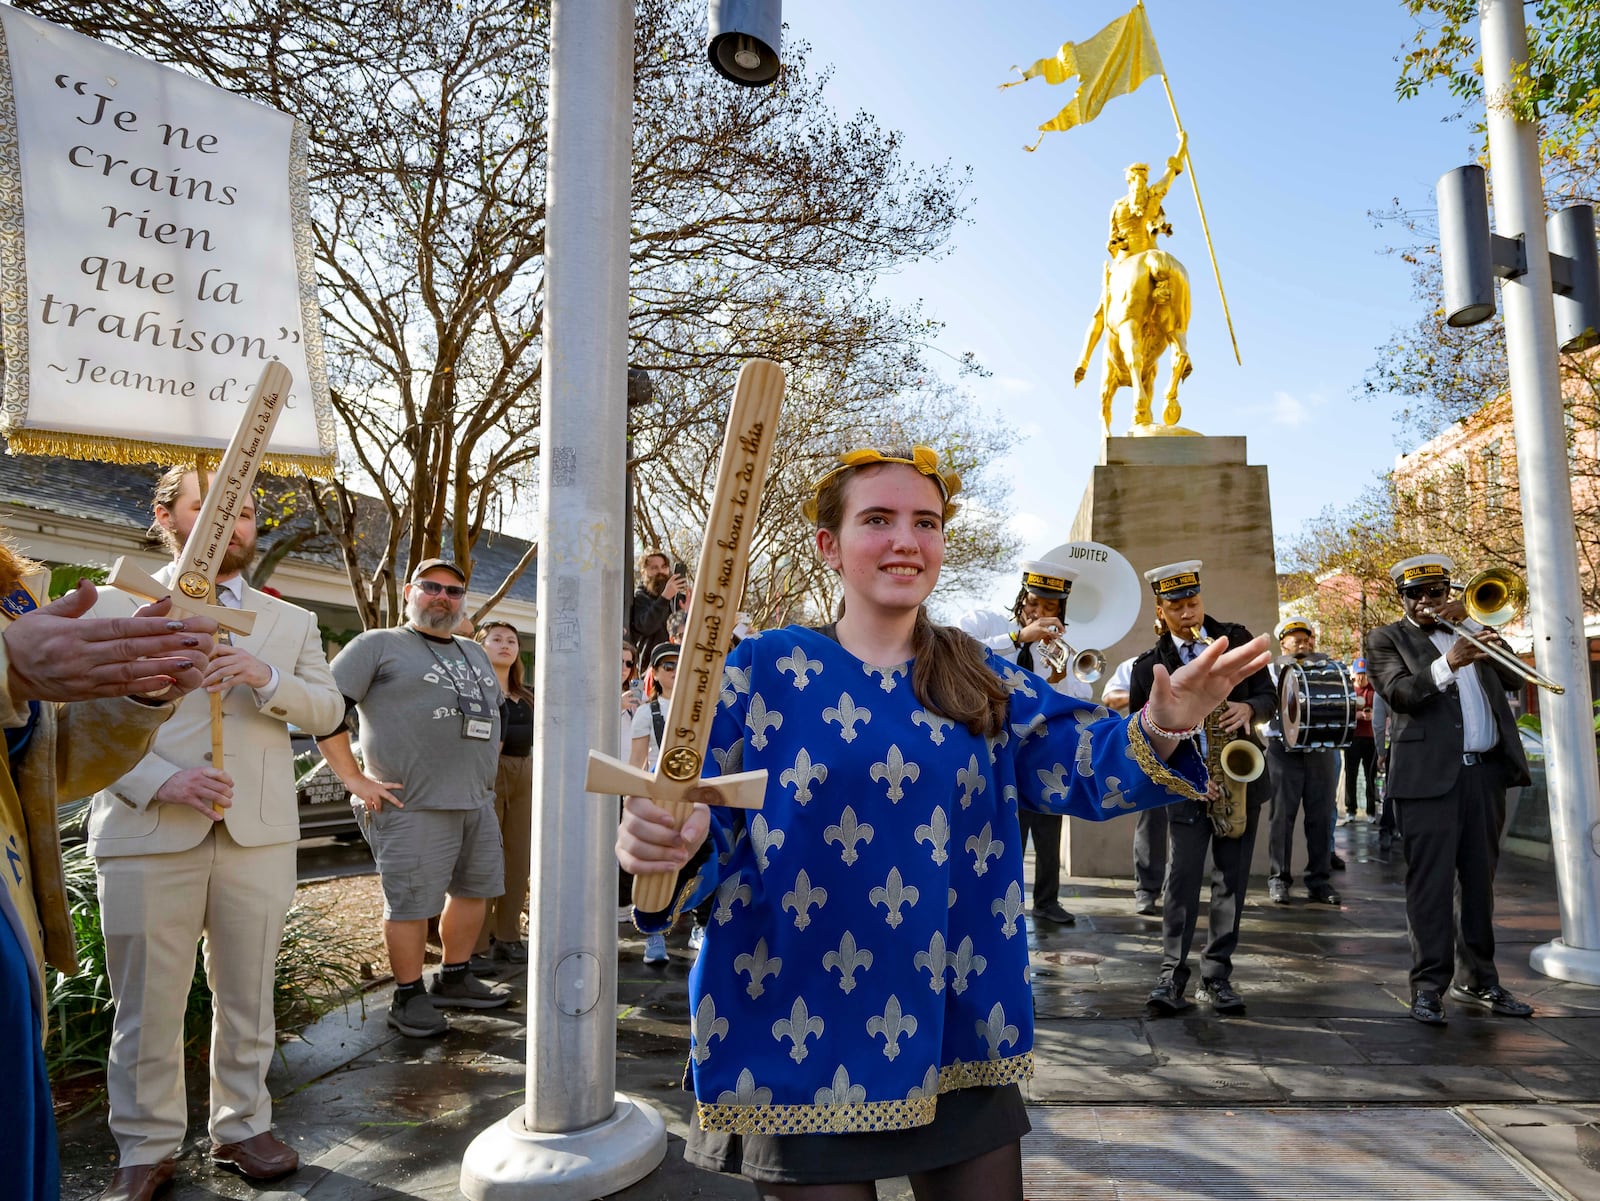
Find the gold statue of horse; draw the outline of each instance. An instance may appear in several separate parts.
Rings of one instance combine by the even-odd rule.
[[[1191,311],[1188,272],[1174,256],[1156,246],[1157,237],[1172,233],[1161,204],[1180,171],[1187,138],[1181,133],[1178,149],[1159,181],[1148,183],[1148,166],[1135,162],[1124,172],[1130,191],[1112,207],[1107,248],[1111,258],[1104,271],[1100,298],[1073,378],[1076,386],[1086,377],[1092,354],[1103,333],[1107,339],[1101,382],[1102,416],[1106,434],[1110,435],[1113,394],[1122,386],[1134,386],[1136,399],[1132,433],[1168,432],[1157,427],[1151,409],[1160,357],[1170,345],[1174,349],[1171,379],[1166,394],[1162,422],[1173,434],[1181,413],[1177,398],[1179,383],[1193,371],[1185,340]]]
[[[1100,303],[1096,310],[1074,376],[1075,385],[1085,378],[1093,351],[1104,331],[1107,339],[1101,379],[1102,418],[1106,434],[1110,436],[1113,397],[1120,387],[1131,386],[1135,388],[1134,431],[1155,425],[1152,409],[1156,376],[1161,356],[1170,345],[1175,353],[1161,421],[1168,427],[1176,425],[1182,413],[1177,397],[1180,382],[1193,371],[1185,342],[1190,313],[1189,277],[1182,263],[1168,252],[1157,248],[1126,256],[1106,266]]]

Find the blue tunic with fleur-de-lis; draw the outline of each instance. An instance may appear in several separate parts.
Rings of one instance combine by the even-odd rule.
[[[1031,1072],[1032,1028],[1018,805],[1098,820],[1192,796],[1205,785],[1204,763],[1183,749],[1169,766],[1156,760],[1138,724],[1052,690],[1041,678],[989,655],[990,666],[1011,689],[1008,728],[995,738],[980,737],[921,705],[910,684],[910,663],[887,668],[868,666],[819,631],[790,627],[745,640],[730,654],[705,775],[762,768],[770,774],[762,810],[712,809],[714,853],[676,902],[675,913],[715,896],[704,946],[690,975],[691,1068],[702,1128],[740,1133],[787,1134],[901,1129],[929,1123],[940,1092],[1020,1080]]]

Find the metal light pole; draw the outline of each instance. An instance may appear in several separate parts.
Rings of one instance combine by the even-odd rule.
[[[462,1162],[460,1190],[473,1201],[537,1197],[544,1201],[585,1201],[626,1188],[653,1170],[666,1155],[665,1123],[651,1107],[615,1092],[616,927],[614,917],[616,804],[584,793],[587,750],[617,745],[616,670],[595,671],[597,647],[614,656],[621,622],[621,577],[630,551],[622,543],[628,334],[627,315],[634,0],[553,0],[547,192],[541,496],[537,692],[545,701],[536,710],[526,1090],[523,1105],[474,1139]]]
[[[1568,689],[1542,702],[1552,835],[1561,911],[1562,937],[1535,949],[1530,960],[1534,970],[1559,979],[1600,985],[1600,854],[1595,843],[1600,824],[1600,779],[1597,775],[1588,660],[1574,535],[1545,208],[1535,125],[1517,118],[1510,104],[1514,65],[1528,58],[1522,0],[1482,0],[1479,10],[1490,160],[1494,175],[1497,225],[1506,236],[1523,240],[1525,272],[1503,281],[1501,289],[1529,573],[1530,608],[1537,666]]]

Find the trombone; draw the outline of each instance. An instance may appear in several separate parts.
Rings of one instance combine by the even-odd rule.
[[[1461,599],[1469,618],[1490,629],[1496,630],[1516,619],[1526,607],[1527,591],[1523,578],[1510,568],[1496,567],[1482,570],[1470,577],[1464,586]],[[1564,694],[1564,687],[1517,657],[1502,645],[1486,642],[1464,628],[1441,617],[1428,606],[1420,606],[1441,626],[1483,651],[1485,655],[1529,682],[1557,694]]]

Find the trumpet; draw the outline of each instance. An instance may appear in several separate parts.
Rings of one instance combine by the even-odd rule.
[[[1527,591],[1523,578],[1510,568],[1496,567],[1482,570],[1470,577],[1463,588],[1461,599],[1469,618],[1490,629],[1496,630],[1516,619],[1526,607]],[[1438,624],[1483,651],[1487,657],[1517,674],[1520,678],[1556,694],[1565,694],[1564,686],[1525,663],[1502,645],[1485,641],[1462,627],[1439,616],[1431,606],[1421,605],[1418,610],[1431,616]]]
[[[1062,674],[1069,670],[1078,681],[1090,685],[1099,680],[1105,672],[1107,660],[1102,651],[1092,649],[1079,651],[1072,647],[1063,636],[1040,642],[1036,654],[1051,670],[1052,674]]]

